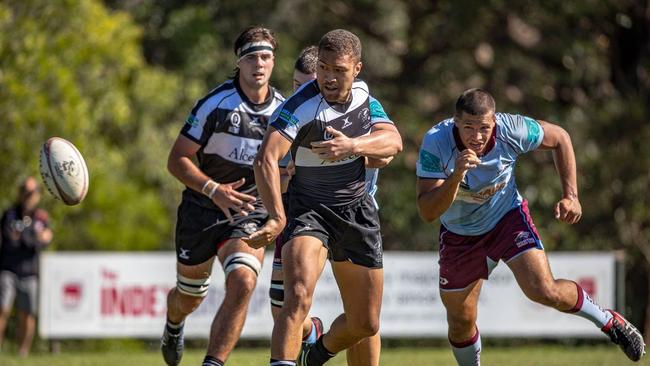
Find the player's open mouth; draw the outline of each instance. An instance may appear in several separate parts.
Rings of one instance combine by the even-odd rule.
[[[338,87],[334,85],[325,85],[324,87],[325,91],[330,92],[336,92],[338,89]]]
[[[483,149],[483,144],[481,143],[471,143],[470,142],[469,147],[476,152],[481,151],[482,147]]]

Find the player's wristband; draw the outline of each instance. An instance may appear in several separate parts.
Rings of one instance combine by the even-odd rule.
[[[210,179],[204,184],[204,185],[201,190],[203,194],[207,196],[208,198],[212,199],[216,191],[220,184]]]

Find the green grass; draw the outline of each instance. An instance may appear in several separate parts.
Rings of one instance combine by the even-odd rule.
[[[486,347],[482,354],[482,364],[505,366],[511,365],[540,366],[591,366],[650,365],[650,357],[646,357],[641,363],[631,363],[615,346],[554,346],[540,345],[541,346]],[[0,365],[9,366],[131,366],[163,365],[162,359],[158,352],[129,350],[125,351],[117,350],[110,352],[97,352],[63,353],[56,355],[41,353],[34,354],[25,360],[5,353],[0,353]],[[422,365],[451,366],[456,365],[450,350],[446,348],[385,348],[382,352],[381,366],[418,366]],[[269,351],[263,348],[237,349],[228,361],[228,365],[241,366],[260,366],[268,364]],[[181,365],[199,365],[204,354],[201,350],[189,350],[185,355]],[[344,355],[340,355],[326,365],[329,366],[342,366],[346,364]]]

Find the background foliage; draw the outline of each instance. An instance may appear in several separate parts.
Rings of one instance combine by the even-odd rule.
[[[650,267],[650,158],[649,89],[650,2],[646,0],[522,1],[514,3],[500,0],[414,1],[385,0],[323,1],[299,0],[270,1],[90,0],[14,0],[0,3],[0,130],[4,138],[0,150],[0,203],[4,208],[14,199],[17,181],[28,174],[38,174],[38,147],[50,136],[61,136],[75,143],[87,159],[92,181],[88,199],[79,207],[67,207],[46,197],[44,204],[52,213],[56,231],[55,249],[171,250],[174,218],[181,185],[165,171],[167,153],[192,103],[231,74],[234,64],[232,41],[244,26],[258,23],[273,28],[280,43],[272,84],[287,94],[291,87],[292,61],[302,47],[317,42],[325,31],[342,27],[359,34],[364,46],[362,75],[400,128],[406,149],[380,176],[380,196],[386,249],[432,250],[436,244],[437,225],[424,225],[415,212],[414,173],[418,147],[425,130],[452,113],[454,100],[467,87],[482,87],[492,91],[500,111],[523,114],[557,123],[571,133],[578,160],[580,195],[585,217],[572,228],[553,220],[552,210],[562,191],[549,153],[532,153],[521,159],[517,173],[520,190],[529,201],[547,250],[622,250],[627,256],[627,305],[635,323],[650,326],[650,313],[646,312]]]

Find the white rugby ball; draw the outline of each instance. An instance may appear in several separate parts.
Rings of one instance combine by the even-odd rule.
[[[61,200],[68,205],[75,205],[81,202],[87,194],[89,182],[89,176],[86,164],[82,156],[76,147],[68,141],[62,138],[56,137],[52,137],[47,140],[41,148],[39,166],[41,175],[46,186],[50,193],[56,198]]]

